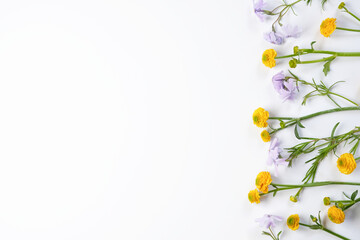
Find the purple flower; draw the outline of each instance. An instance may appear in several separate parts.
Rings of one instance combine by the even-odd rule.
[[[279,93],[282,98],[282,99],[287,100],[292,100],[294,98],[297,88],[296,83],[294,79],[288,79],[288,80],[283,82],[283,87],[284,88],[280,89]]]
[[[254,220],[259,223],[260,227],[268,228],[271,227],[275,227],[277,222],[281,222],[283,219],[281,217],[273,215],[265,214],[262,218],[258,218]]]
[[[272,80],[273,84],[274,87],[277,92],[280,93],[280,91],[283,87],[283,84],[285,80],[285,76],[282,70],[281,72],[280,72],[273,76]]]
[[[269,166],[274,165],[275,171],[275,176],[278,176],[278,166],[281,165],[287,166],[288,164],[289,163],[285,161],[287,160],[283,158],[282,159],[280,153],[281,155],[282,150],[279,146],[279,143],[277,138],[273,138],[273,139],[270,144],[269,153],[267,163]]]
[[[296,26],[287,25],[283,27],[282,30],[285,38],[298,38],[300,36],[301,32],[300,28],[297,26]]]
[[[257,16],[258,16],[261,21],[264,21],[265,18],[264,11],[265,4],[264,4],[263,0],[258,0],[258,1],[256,4],[254,1],[254,11]]]
[[[273,44],[280,45],[284,43],[284,38],[281,34],[271,31],[272,32],[264,33],[264,39],[269,42]]]

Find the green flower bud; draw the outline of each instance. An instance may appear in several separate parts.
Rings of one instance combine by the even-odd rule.
[[[297,60],[295,59],[291,59],[289,62],[290,69],[291,68],[296,68],[297,64]]]
[[[293,50],[295,55],[296,54],[299,52],[299,47],[298,46],[294,46]]]
[[[281,121],[280,123],[280,127],[283,128],[285,128],[285,122]]]
[[[317,218],[311,215],[311,219],[313,222],[317,222],[319,220]]]
[[[290,196],[290,201],[295,202],[297,202],[297,197],[295,196]]]
[[[345,3],[343,2],[341,2],[338,7],[338,9],[343,9],[345,7]]]
[[[344,205],[342,202],[338,202],[340,203],[337,203],[337,207],[341,209],[343,209]]]
[[[324,197],[324,200],[323,198],[324,205],[328,206],[329,204],[330,206],[331,201],[330,203],[330,198],[328,197]]]

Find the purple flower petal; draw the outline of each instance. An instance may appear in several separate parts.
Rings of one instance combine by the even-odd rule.
[[[272,80],[273,84],[274,87],[277,92],[279,93],[279,91],[283,88],[283,84],[285,80],[285,76],[282,70],[281,72],[280,72],[273,76]]]
[[[297,26],[285,25],[282,29],[283,33],[285,38],[298,38],[300,36],[301,32],[300,28]]]
[[[279,92],[279,93],[282,98],[282,99],[286,100],[290,100],[294,99],[294,97],[296,93],[297,87],[296,88],[296,83],[294,79],[289,79],[288,81],[284,81],[282,90],[281,88]]]
[[[259,0],[255,3],[254,1],[254,11],[257,16],[258,16],[261,21],[264,21],[265,18],[264,11],[265,4],[264,4],[263,0]]]
[[[277,223],[277,222],[281,222],[283,219],[281,217],[273,215],[265,214],[262,218],[258,218],[254,220],[259,223],[260,227],[268,228],[271,227],[275,227]]]
[[[264,39],[269,42],[273,44],[280,45],[284,43],[284,38],[281,34],[273,32],[274,31],[269,32],[264,34]]]

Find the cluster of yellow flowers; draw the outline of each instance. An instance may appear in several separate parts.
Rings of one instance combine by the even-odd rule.
[[[268,186],[271,184],[272,180],[270,173],[266,171],[263,171],[258,174],[255,181],[255,186],[256,184],[257,189],[251,190],[248,195],[248,198],[251,203],[260,203],[260,195],[259,191],[263,193],[268,193]]]

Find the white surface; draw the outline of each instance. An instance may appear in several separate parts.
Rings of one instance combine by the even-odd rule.
[[[0,160],[0,238],[8,240],[23,239],[107,239],[157,239],[265,239],[253,220],[267,212],[284,216],[297,212],[304,216],[324,209],[319,198],[313,198],[319,190],[304,192],[301,203],[294,206],[287,200],[290,193],[283,193],[273,199],[269,198],[260,205],[249,205],[247,197],[257,173],[265,168],[266,151],[268,146],[259,140],[260,130],[251,124],[251,114],[260,105],[273,112],[292,114],[310,112],[327,107],[327,102],[319,100],[310,103],[308,108],[299,107],[299,102],[282,104],[272,89],[270,77],[282,67],[270,70],[261,65],[260,58],[263,50],[270,47],[262,38],[262,32],[270,27],[261,24],[251,12],[252,1],[159,0],[85,1],[79,0],[39,1],[1,1],[0,8]],[[299,18],[291,18],[305,29],[302,40],[286,43],[289,50],[295,42],[304,47],[312,40],[319,40],[317,47],[333,47],[337,49],[355,50],[360,38],[350,34],[323,39],[318,32],[318,26],[323,18],[335,11],[337,3],[330,3],[325,14],[315,2],[314,7],[299,9]],[[359,94],[359,85],[350,67],[359,65],[359,61],[340,60],[333,64],[333,70],[327,80],[347,80],[340,90],[356,98]],[[295,233],[286,230],[285,239],[329,239],[324,233],[301,230]],[[342,226],[330,226],[349,236],[359,234],[353,224],[359,213],[357,209]],[[292,182],[301,179],[300,167],[284,171],[282,180],[294,175]],[[349,178],[340,176],[329,163],[330,172],[337,179],[357,179],[358,170]],[[297,68],[298,73],[304,69],[315,69],[311,75],[321,80],[321,67]],[[318,122],[307,126],[309,131],[317,130]],[[352,115],[349,127],[360,118],[356,115]],[[328,171],[322,171],[321,178],[328,179]],[[340,191],[335,188],[334,193],[340,195]]]

